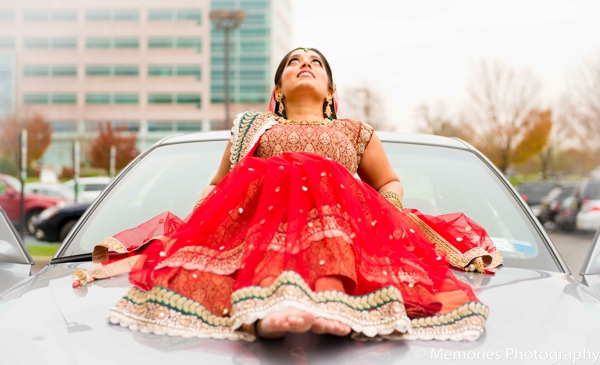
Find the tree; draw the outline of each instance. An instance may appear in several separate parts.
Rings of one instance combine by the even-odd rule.
[[[448,137],[456,137],[467,141],[472,138],[473,130],[469,124],[463,121],[456,121],[448,114],[445,102],[438,102],[434,107],[424,103],[417,107],[415,113],[420,125],[417,130],[421,133],[431,134]]]
[[[110,122],[99,123],[99,134],[94,140],[90,152],[91,162],[91,166],[95,167],[108,169],[110,164],[110,149],[113,144],[116,148],[116,169],[122,169],[139,154],[136,147],[137,139],[136,134],[127,135],[123,134],[124,129],[120,128],[114,128]]]
[[[368,85],[356,87],[350,88],[344,91],[343,117],[363,121],[370,125],[377,130],[393,130],[394,127],[386,123],[386,115],[383,98],[374,88]]]
[[[21,128],[27,130],[27,164],[31,167],[31,163],[40,159],[44,154],[51,142],[52,136],[52,129],[50,124],[40,115],[35,114],[30,117],[25,119],[20,119],[15,116],[7,117],[0,125],[0,154],[5,156],[15,162],[16,166],[20,165],[19,159],[20,137]]]
[[[500,62],[492,62],[483,60],[476,67],[468,90],[470,98],[469,110],[470,121],[475,129],[476,134],[471,142],[491,159],[504,174],[511,164],[522,162],[539,152],[544,145],[542,136],[536,131],[537,123],[543,123],[537,118],[532,118],[531,113],[535,106],[540,87],[538,82],[529,71],[512,68]]]
[[[596,149],[600,148],[600,49],[594,55],[586,59],[573,73],[568,79],[567,91],[565,97],[565,101],[567,106],[569,123],[572,128],[573,134],[578,137],[580,143],[587,148]]]

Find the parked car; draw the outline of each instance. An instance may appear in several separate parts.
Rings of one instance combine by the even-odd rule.
[[[67,200],[74,201],[74,194],[73,190],[65,187],[59,183],[25,183],[25,189],[26,193],[33,193],[41,195],[56,196]]]
[[[4,362],[12,364],[48,363],[52,364],[83,363],[88,365],[114,363],[184,363],[200,360],[208,364],[282,364],[305,363],[367,364],[433,363],[450,356],[499,356],[500,362],[521,363],[534,352],[571,352],[597,348],[600,341],[600,299],[588,288],[574,279],[540,223],[505,177],[479,152],[461,140],[414,134],[378,133],[393,167],[401,178],[405,189],[405,206],[436,214],[462,211],[485,227],[506,261],[494,276],[455,270],[458,279],[472,286],[481,301],[491,307],[485,333],[475,342],[389,341],[360,343],[347,337],[320,336],[309,333],[288,335],[282,341],[262,340],[250,343],[164,336],[130,331],[107,323],[106,315],[131,286],[126,276],[97,280],[81,288],[71,289],[71,275],[76,270],[90,268],[94,244],[123,230],[140,224],[164,211],[169,211],[183,218],[191,212],[202,191],[216,172],[230,132],[211,132],[170,137],[156,144],[130,163],[88,209],[67,236],[49,265],[34,276],[21,282],[0,295],[0,352]],[[599,276],[592,271],[585,271],[587,283]],[[594,256],[588,262],[598,262]]]
[[[600,226],[600,179],[589,179],[586,184],[584,193],[580,196],[579,205],[580,207],[576,217],[576,229],[584,231],[596,231]]]
[[[107,187],[111,180],[109,177],[86,177],[84,178],[79,178],[77,182],[78,187],[77,190],[77,202],[82,203],[90,202],[94,201],[103,190]],[[62,185],[74,192],[75,188],[75,180],[69,180]]]
[[[81,216],[90,205],[90,203],[76,204],[68,204],[64,206],[57,206],[46,209],[39,215],[35,229],[35,235],[37,239],[50,242],[62,242]]]
[[[578,182],[563,182],[558,186],[554,187],[546,196],[542,198],[541,203],[542,209],[539,218],[547,231],[552,232],[556,231],[558,229],[558,225],[556,219],[561,207],[561,203],[570,196],[572,195]]]
[[[549,181],[537,181],[533,182],[527,182],[519,185],[518,190],[521,195],[522,199],[529,205],[536,217],[540,217],[542,210],[542,198],[548,194],[552,189],[559,185],[557,182]]]
[[[20,201],[21,185],[19,180],[9,175],[0,174],[0,207],[2,207],[11,221],[15,226],[20,227],[20,211]],[[35,225],[38,215],[44,210],[50,207],[56,206],[58,204],[63,204],[69,201],[67,198],[32,193],[28,193],[26,188],[24,202],[26,225],[27,230],[32,236],[35,232]]]

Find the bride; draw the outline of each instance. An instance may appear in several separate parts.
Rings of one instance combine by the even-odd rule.
[[[381,142],[368,124],[359,121],[337,118],[337,96],[330,66],[322,53],[315,49],[299,48],[287,53],[275,73],[275,84],[269,113],[247,112],[236,116],[231,137],[217,172],[194,211],[183,221],[167,212],[137,227],[120,233],[98,244],[94,250],[94,264],[87,273],[75,272],[74,285],[127,272],[134,287],[110,311],[110,321],[134,330],[179,336],[253,340],[257,337],[278,338],[289,332],[309,332],[367,338],[407,339],[476,340],[483,331],[489,308],[478,301],[470,287],[456,279],[449,267],[483,272],[502,263],[502,258],[483,229],[461,213],[433,217],[402,207],[403,186],[389,163]]]

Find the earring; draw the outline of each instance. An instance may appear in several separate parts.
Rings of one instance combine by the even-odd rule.
[[[324,113],[325,117],[331,120],[332,120],[332,111],[331,107],[332,101],[332,97],[328,95],[326,99],[326,107]]]
[[[284,97],[283,96],[280,92],[277,92],[276,95],[276,100],[279,104],[278,110],[278,114],[281,116],[284,116],[285,110],[285,108],[283,102]]]

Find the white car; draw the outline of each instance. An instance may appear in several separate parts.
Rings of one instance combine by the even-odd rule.
[[[77,195],[77,202],[81,203],[85,203],[94,201],[100,194],[109,184],[112,178],[106,177],[87,177],[85,178],[79,178],[77,184],[78,182]],[[74,192],[75,180],[70,180],[62,184],[67,188]]]
[[[593,179],[588,181],[585,187],[585,192],[581,201],[581,206],[576,218],[576,229],[583,231],[596,231],[600,226],[600,180]]]

